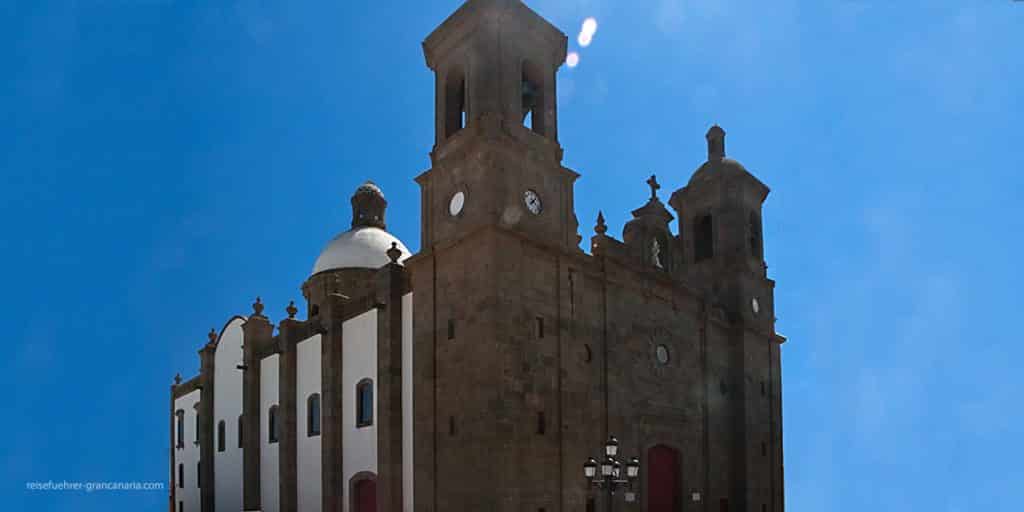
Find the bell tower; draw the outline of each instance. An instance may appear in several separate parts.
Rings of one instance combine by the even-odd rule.
[[[422,189],[422,247],[455,241],[485,225],[495,225],[527,234],[549,244],[567,248],[578,244],[577,225],[573,210],[573,184],[578,174],[561,166],[562,149],[558,142],[556,72],[566,58],[567,37],[518,0],[469,0],[427,37],[423,44],[427,65],[435,74],[435,142],[431,154],[432,168],[416,178]]]

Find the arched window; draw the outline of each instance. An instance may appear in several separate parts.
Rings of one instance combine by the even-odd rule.
[[[278,408],[277,404],[270,407],[268,414],[268,443],[277,443],[279,439],[279,429]]]
[[[373,424],[374,405],[373,402],[373,384],[371,379],[364,379],[357,384],[356,391],[356,423],[357,427],[365,427]]]
[[[760,258],[763,257],[761,240],[762,240],[760,220],[755,212],[751,212],[749,218],[749,231],[750,241],[749,239],[751,255],[756,258]]]
[[[237,428],[238,448],[243,448],[243,416],[239,414]]]
[[[353,512],[377,512],[377,496],[376,475],[369,472],[360,472],[353,476],[349,482],[349,493],[350,499],[349,506],[349,510]]]
[[[176,422],[176,444],[177,448],[184,448],[184,410],[178,410],[175,412]]]
[[[523,61],[522,66],[521,93],[522,116],[524,125],[539,135],[546,135],[546,129],[544,115],[546,105],[544,75],[541,67],[530,61]]]
[[[465,126],[467,109],[466,106],[466,76],[464,70],[458,66],[449,71],[446,77],[445,89],[445,116],[444,120],[445,124],[444,128],[445,138],[449,138],[458,132]]]
[[[713,217],[709,214],[700,216],[695,220],[694,231],[694,237],[695,261],[699,262],[713,257],[714,252]]]
[[[311,437],[320,435],[321,431],[321,417],[320,396],[317,392],[308,397],[307,402],[307,436]]]
[[[218,424],[217,431],[218,437],[217,446],[218,452],[224,452],[226,448],[226,424],[224,420],[221,420]]]

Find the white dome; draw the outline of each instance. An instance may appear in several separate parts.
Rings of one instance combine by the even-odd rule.
[[[312,274],[330,270],[346,268],[360,268],[377,269],[391,262],[387,252],[395,242],[402,255],[398,261],[402,262],[410,255],[409,251],[399,239],[382,229],[375,227],[358,227],[342,233],[329,242],[318,257],[312,270]]]

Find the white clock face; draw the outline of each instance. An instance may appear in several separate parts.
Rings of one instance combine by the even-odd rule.
[[[462,191],[457,191],[452,197],[449,204],[449,212],[452,217],[459,215],[462,211],[464,207],[465,203],[465,193]]]
[[[541,213],[542,209],[542,204],[541,200],[539,196],[535,191],[531,190],[527,190],[524,194],[524,201],[528,209],[532,214],[537,215]]]
[[[751,307],[754,314],[759,314],[760,310],[760,305],[758,299],[755,297],[751,299]]]

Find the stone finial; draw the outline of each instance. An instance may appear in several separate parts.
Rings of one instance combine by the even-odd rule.
[[[215,342],[217,338],[217,334],[215,329],[211,327],[211,328],[208,334],[208,339],[210,343],[214,343]]]
[[[605,221],[602,210],[598,212],[597,223],[594,229],[596,233],[600,235],[604,235],[607,231],[607,227]]]
[[[387,255],[390,259],[392,264],[397,264],[399,259],[402,255],[402,251],[397,247],[397,242],[392,242],[390,247],[387,251]]]
[[[646,182],[651,189],[651,200],[657,199],[657,192],[661,187],[659,183],[657,182],[656,175],[652,174],[650,178]]]
[[[255,302],[252,306],[254,314],[254,316],[261,316],[265,306],[262,302],[260,297],[258,295]]]
[[[290,301],[289,304],[286,309],[287,314],[289,319],[294,319],[298,311],[297,307],[295,305],[294,301]]]
[[[174,385],[177,386],[181,384],[182,380],[180,373],[177,373],[174,378]]]
[[[706,139],[708,144],[708,160],[718,159],[719,160],[725,157],[725,141],[724,141],[726,133],[721,127],[716,124],[709,129],[706,135]]]

